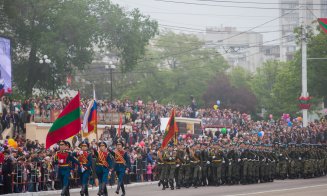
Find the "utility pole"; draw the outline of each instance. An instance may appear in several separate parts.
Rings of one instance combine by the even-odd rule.
[[[302,50],[302,91],[301,96],[303,97],[307,97],[309,96],[307,86],[307,46],[306,27],[306,13],[307,11],[306,6],[306,2],[305,0],[301,0],[303,6],[304,5],[306,7],[299,6],[299,12],[302,13],[301,22],[302,28],[301,26],[302,32],[301,40]],[[302,109],[303,117],[303,127],[307,127],[308,125],[308,109]]]

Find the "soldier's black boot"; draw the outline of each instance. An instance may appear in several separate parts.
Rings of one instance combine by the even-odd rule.
[[[65,196],[67,191],[68,186],[67,188],[67,186],[63,186],[62,189],[61,196]]]
[[[103,196],[108,196],[107,187],[106,189],[106,185],[107,184],[103,183],[101,189],[101,190]]]
[[[163,180],[163,186],[162,190],[165,190],[166,188],[166,180]]]
[[[181,186],[181,182],[180,181],[176,181],[176,189],[180,189]]]
[[[207,182],[206,178],[203,178],[202,181],[203,186],[207,186],[208,185]]]
[[[171,178],[169,181],[169,183],[171,190],[174,190],[174,182]]]
[[[117,188],[115,192],[117,194],[119,194],[120,186],[121,188],[121,183],[118,183],[117,186]]]
[[[122,195],[120,196],[125,196],[125,194],[126,194],[124,185],[122,183],[121,187],[122,191]]]
[[[169,181],[167,179],[165,183],[166,188],[169,188]]]
[[[68,185],[65,193],[65,196],[70,196],[69,187]]]
[[[162,180],[159,180],[158,185],[160,187],[162,183]]]
[[[88,185],[85,185],[85,189],[84,190],[85,196],[89,196],[88,189]]]
[[[99,183],[99,189],[97,195],[100,196],[102,195],[102,183]]]
[[[81,196],[84,196],[85,192],[85,185],[82,185],[80,193]]]
[[[194,188],[197,188],[198,187],[197,182],[197,180],[195,179],[193,184]]]
[[[185,181],[185,188],[189,188],[191,183],[190,183],[189,179],[188,181]]]

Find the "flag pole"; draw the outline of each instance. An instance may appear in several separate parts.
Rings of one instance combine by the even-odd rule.
[[[98,126],[97,121],[97,111],[95,111],[96,113],[95,125],[96,139],[97,143],[99,140],[98,135],[98,131],[97,124]],[[95,102],[96,100],[95,87],[95,83],[93,83],[93,98]]]
[[[80,131],[82,142],[83,140],[83,128],[82,127]],[[80,107],[80,114],[82,114],[82,111]],[[78,88],[78,93],[80,93],[80,90]],[[81,104],[81,99],[80,101],[80,106]]]

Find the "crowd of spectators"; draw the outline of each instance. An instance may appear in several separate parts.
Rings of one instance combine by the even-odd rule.
[[[176,117],[183,117],[205,119],[226,119],[231,122],[231,126],[227,128],[221,127],[203,127],[203,134],[196,135],[189,131],[185,134],[180,134],[178,137],[179,142],[192,146],[195,143],[206,143],[215,142],[222,145],[227,143],[272,144],[276,143],[285,144],[292,143],[327,144],[327,123],[324,121],[319,121],[311,122],[308,127],[304,128],[301,121],[296,118],[286,118],[271,119],[267,121],[252,121],[249,115],[227,109],[202,108],[197,108],[193,100],[190,106],[161,105],[157,101],[146,103],[139,98],[134,102],[129,100],[115,100],[111,102],[104,100],[98,100],[98,112],[119,112],[125,114],[125,124],[132,128],[123,128],[120,135],[126,142],[126,149],[131,157],[132,169],[131,173],[127,175],[126,182],[135,181],[149,181],[157,179],[156,170],[157,150],[160,148],[163,137],[163,133],[160,129],[160,119],[164,117],[169,117],[171,109],[176,108]],[[43,99],[39,98],[31,99],[25,101],[11,100],[7,98],[3,98],[2,103],[2,117],[1,121],[2,129],[11,128],[13,135],[13,139],[17,144],[14,148],[7,143],[11,138],[4,138],[3,142],[0,146],[0,164],[4,164],[9,159],[12,165],[11,177],[12,192],[21,192],[47,190],[56,188],[56,166],[52,164],[52,157],[57,149],[57,145],[48,150],[45,149],[43,141],[31,141],[25,138],[25,124],[33,120],[36,115],[48,115],[48,111],[52,109],[62,109],[69,102],[69,98],[59,99],[55,99],[48,97]],[[110,147],[114,146],[118,139],[116,126],[107,126],[99,139],[106,142]],[[78,150],[78,145],[82,140],[82,136],[78,135],[73,138],[72,150]],[[90,100],[85,99],[80,101],[82,110],[86,110]],[[98,141],[89,141],[91,148],[96,148]],[[92,184],[96,185],[97,181],[95,175],[93,175]],[[3,155],[3,150],[10,150],[10,155]],[[4,182],[2,177],[2,184],[6,185],[9,182]],[[114,184],[114,176],[110,181]]]

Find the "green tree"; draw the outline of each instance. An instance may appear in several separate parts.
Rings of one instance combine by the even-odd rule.
[[[1,17],[0,24],[1,34],[11,37],[13,45],[13,72],[14,80],[19,89],[23,90],[27,96],[32,95],[32,90],[35,86],[40,89],[57,89],[65,84],[65,80],[66,76],[72,74],[73,70],[82,69],[92,61],[94,54],[95,45],[101,49],[109,49],[117,53],[121,60],[121,67],[123,71],[131,69],[135,66],[136,62],[144,53],[144,49],[150,38],[156,34],[157,30],[157,23],[140,14],[138,10],[128,12],[106,0],[84,0],[50,1],[36,0],[24,1],[14,0],[8,1],[4,0],[0,0],[0,9]],[[42,64],[38,62],[43,55],[47,55],[52,62],[51,64]]]
[[[203,104],[202,95],[206,89],[208,83],[216,74],[226,70],[228,66],[222,56],[212,49],[205,49],[202,41],[198,40],[195,36],[182,34],[176,34],[171,32],[167,32],[153,41],[153,45],[149,49],[145,59],[137,65],[142,69],[146,69],[149,74],[142,80],[127,91],[123,96],[136,97],[141,97],[147,100],[158,100],[164,103],[174,103],[184,105],[190,104],[190,96],[193,95],[197,100],[199,104]]]
[[[301,88],[301,71],[297,67],[296,62],[292,61],[285,64],[278,71],[278,73],[275,79],[275,82],[271,90],[271,97],[268,112],[273,114],[279,116],[283,113],[290,113],[293,117],[299,110],[297,98],[300,96]]]
[[[234,67],[228,74],[229,78],[230,81],[232,86],[237,87],[243,87],[250,88],[251,84],[250,83],[252,76],[252,74],[250,72],[239,66],[236,66],[238,67]]]
[[[251,81],[251,88],[254,93],[258,99],[258,104],[259,108],[264,108],[270,112],[272,111],[270,111],[274,106],[272,103],[272,93],[273,87],[276,83],[276,79],[280,69],[284,66],[286,66],[286,63],[282,63],[277,61],[266,61],[262,67],[258,68]]]

